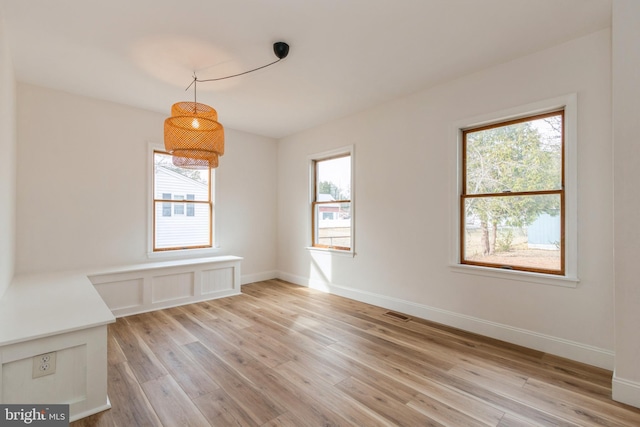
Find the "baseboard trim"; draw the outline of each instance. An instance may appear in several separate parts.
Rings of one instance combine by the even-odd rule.
[[[612,386],[612,396],[613,400],[629,405],[640,408],[640,383],[618,377],[614,371]]]
[[[111,409],[112,405],[108,396],[107,397],[106,403],[97,407],[76,414],[70,415],[69,422],[73,422],[86,417]]]
[[[279,271],[278,278],[299,285],[327,292],[359,301],[393,310],[474,333],[526,347],[602,368],[612,370],[614,366],[614,352],[604,349],[561,338],[539,333],[462,314],[378,294],[311,279]]]
[[[275,279],[278,278],[278,271],[265,271],[267,272],[255,273],[256,274],[242,275],[241,278],[241,285],[244,285],[256,282]]]

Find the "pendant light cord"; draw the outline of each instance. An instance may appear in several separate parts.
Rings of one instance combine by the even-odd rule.
[[[194,85],[194,115],[197,115],[197,80],[198,82],[197,77],[194,72],[194,77],[193,75],[194,80],[192,82],[189,86]],[[186,91],[188,88],[184,90]]]
[[[208,79],[198,79],[196,78],[197,81],[202,82],[217,81],[231,78],[236,77],[256,71],[267,67],[275,64],[281,61],[283,59],[277,59],[277,60],[273,62],[259,67],[251,70],[236,74],[224,77]]]
[[[276,59],[277,60],[265,65],[256,68],[251,70],[236,74],[228,76],[218,78],[206,79],[198,79],[194,73],[194,79],[190,84],[185,90],[186,92],[190,87],[198,82],[203,82],[218,81],[236,77],[250,73],[270,66],[280,62],[283,58]]]

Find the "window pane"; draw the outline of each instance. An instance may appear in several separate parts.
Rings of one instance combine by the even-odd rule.
[[[171,216],[172,209],[171,208],[171,203],[167,202],[164,202],[162,206],[163,206],[162,216]],[[162,199],[169,200],[171,199],[171,194],[169,193],[162,193]]]
[[[466,140],[465,148],[466,160],[466,194],[480,194],[531,191],[552,190],[562,189],[562,126],[563,115],[559,112],[557,115],[483,130],[465,132]]]
[[[465,203],[464,250],[463,257],[465,261],[502,266],[521,267],[544,270],[561,270],[561,229],[560,194],[546,195],[466,198]]]
[[[186,206],[186,212],[187,216],[193,216],[195,215],[195,211],[194,204],[190,203],[189,202]],[[187,194],[187,200],[195,200],[195,196],[192,194]]]
[[[184,215],[184,204],[180,203],[174,203],[174,214],[177,215]],[[184,196],[180,195],[175,195],[174,198],[176,200],[184,200]]]
[[[155,249],[178,248],[200,246],[207,246],[211,244],[210,239],[211,234],[209,216],[209,205],[205,203],[196,203],[192,204],[194,211],[194,216],[173,216],[167,217],[163,216],[163,203],[156,201],[155,218]],[[184,205],[184,203],[171,203],[174,205]]]
[[[172,164],[172,155],[155,152],[154,157],[154,199],[162,198],[162,193],[176,193],[184,195],[187,191],[194,196],[194,200],[205,201],[209,201],[209,170],[196,170],[181,168]]]
[[[351,156],[347,156],[332,159],[317,161],[316,164],[316,201],[345,200],[350,200],[351,196]]]
[[[329,247],[350,248],[351,242],[351,203],[324,203],[315,205],[315,217],[316,219],[315,240],[314,244]]]

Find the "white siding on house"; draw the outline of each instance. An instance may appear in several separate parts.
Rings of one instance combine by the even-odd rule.
[[[208,201],[208,186],[206,183],[195,180],[163,167],[158,167],[155,174],[155,184],[154,193],[156,198],[161,198],[162,193],[170,193],[185,196],[186,199],[186,194],[193,194],[196,196],[195,200]]]

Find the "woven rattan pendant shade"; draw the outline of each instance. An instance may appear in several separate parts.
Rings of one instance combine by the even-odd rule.
[[[173,157],[174,165],[192,169],[217,168],[219,157],[224,154],[224,128],[217,120],[217,111],[208,105],[195,102],[180,102],[173,105],[171,109],[171,116],[164,121],[164,136],[165,148]]]

